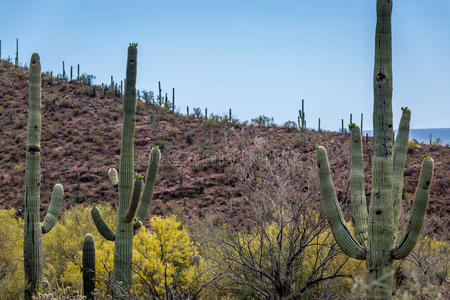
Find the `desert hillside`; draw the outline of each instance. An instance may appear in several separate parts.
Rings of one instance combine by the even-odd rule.
[[[315,147],[320,144],[328,148],[334,181],[339,199],[347,211],[349,204],[349,136],[333,132],[320,132],[286,127],[245,125],[212,117],[207,122],[202,118],[174,113],[167,109],[139,101],[136,116],[135,171],[144,175],[148,160],[148,150],[150,145],[159,145],[162,152],[161,164],[151,209],[151,215],[175,213],[185,216],[185,220],[195,220],[209,217],[218,223],[225,222],[237,227],[245,225],[249,210],[246,202],[240,194],[239,183],[232,167],[245,157],[245,150],[262,140],[270,156],[285,151],[292,151],[313,159]],[[106,170],[112,166],[118,168],[122,125],[122,110],[121,99],[109,93],[105,95],[101,88],[97,87],[93,96],[92,87],[76,82],[69,82],[43,75],[42,96],[42,166],[41,209],[46,212],[53,184],[60,182],[65,186],[64,207],[101,203],[117,204],[116,192],[109,183]],[[28,98],[28,73],[25,69],[1,60],[0,65],[0,126],[1,130],[0,149],[0,207],[5,208],[16,208],[18,216],[22,214],[25,165],[25,144]],[[448,222],[450,186],[450,147],[435,145],[424,145],[412,143],[409,149],[405,172],[404,199],[404,214],[408,215],[420,168],[420,159],[425,153],[435,158],[435,170],[425,231],[429,233],[440,235],[444,232]],[[364,146],[366,193],[369,189],[370,172],[369,165],[371,140]],[[314,175],[315,166],[311,164],[311,169],[304,171]]]

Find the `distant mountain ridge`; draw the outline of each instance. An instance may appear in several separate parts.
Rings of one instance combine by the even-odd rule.
[[[426,129],[410,129],[410,140],[415,140],[418,142],[426,144],[434,143],[438,143],[442,145],[450,145],[450,128],[428,128]],[[372,137],[373,130],[364,130],[364,134],[367,133]],[[393,131],[397,134],[397,129]]]

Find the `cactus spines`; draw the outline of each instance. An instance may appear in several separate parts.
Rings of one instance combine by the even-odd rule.
[[[134,144],[135,124],[136,102],[136,83],[137,49],[136,44],[130,44],[128,51],[127,67],[126,72],[125,90],[123,100],[123,119],[122,140],[119,171],[119,175],[117,180],[117,171],[113,168],[109,169],[108,176],[113,185],[118,185],[119,197],[119,209],[115,234],[109,227],[102,218],[99,210],[95,207],[90,211],[95,224],[100,233],[108,240],[114,240],[115,244],[113,277],[115,281],[122,282],[124,287],[129,288],[131,284],[132,245],[133,236],[140,228],[147,215],[149,204],[152,198],[156,175],[159,166],[160,152],[156,147],[151,150],[150,157],[150,164],[148,170],[141,201],[140,198],[142,186],[142,176],[135,176],[134,171]]]
[[[352,257],[362,259],[366,258],[366,277],[369,284],[368,299],[378,299],[383,300],[392,298],[392,270],[393,260],[406,257],[412,250],[419,236],[427,206],[433,170],[433,161],[429,156],[423,159],[421,172],[409,223],[405,232],[400,240],[394,246],[395,234],[398,228],[402,197],[403,183],[403,174],[409,131],[410,110],[403,108],[403,112],[396,141],[394,143],[392,120],[392,82],[391,25],[392,1],[388,0],[377,0],[377,17],[374,77],[374,111],[373,115],[374,135],[374,149],[372,165],[372,175],[371,198],[368,214],[364,195],[361,150],[361,133],[358,127],[351,123],[352,161],[351,186],[352,192],[352,212],[354,221],[355,235],[353,236],[342,217],[342,212],[335,195],[330,175],[328,160],[325,149],[321,147],[317,147],[317,158],[322,198],[325,204],[325,209],[335,240],[346,254]]]
[[[93,236],[89,233],[85,235],[83,240],[82,251],[82,264],[83,286],[83,295],[88,299],[94,299],[93,293],[95,289],[95,267],[96,267],[95,263],[96,258],[95,257],[95,242]]]
[[[50,206],[44,220],[42,228],[39,223],[40,201],[40,148],[41,126],[41,71],[40,58],[37,53],[33,53],[30,63],[29,72],[29,101],[30,101],[28,113],[27,136],[26,157],[24,215],[24,258],[25,280],[25,299],[31,299],[33,294],[39,286],[42,279],[42,266],[43,262],[42,253],[42,235],[50,231],[53,227],[58,216],[61,203],[63,196],[63,188],[61,184],[56,184],[53,190]]]

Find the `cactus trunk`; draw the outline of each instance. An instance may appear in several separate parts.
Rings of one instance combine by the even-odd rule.
[[[119,173],[119,209],[115,242],[114,269],[114,280],[123,282],[124,286],[129,287],[131,283],[132,243],[133,235],[133,224],[124,220],[131,198],[133,185],[134,171],[134,139],[135,123],[136,99],[136,79],[137,51],[137,47],[129,47],[127,65],[125,91],[123,109],[123,121],[122,140]]]
[[[370,286],[369,299],[390,299],[392,292],[392,260],[390,251],[393,247],[394,236],[392,188],[393,170],[393,143],[392,96],[392,65],[391,42],[391,23],[392,1],[377,0],[377,20],[375,40],[375,57],[373,82],[374,86],[374,108],[373,117],[374,139],[374,150],[372,170],[372,179],[371,198],[369,210],[370,223],[368,245],[368,267],[367,278],[368,282],[378,282]]]
[[[30,299],[42,280],[42,267],[43,263],[42,252],[42,237],[40,225],[39,207],[40,205],[40,143],[41,127],[41,93],[40,89],[41,79],[41,68],[39,55],[33,54],[31,59],[29,71],[29,102],[30,100],[28,115],[26,160],[25,183],[25,196],[24,227],[24,256],[25,278],[25,299]]]

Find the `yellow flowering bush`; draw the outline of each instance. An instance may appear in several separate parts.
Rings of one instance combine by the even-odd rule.
[[[0,299],[18,299],[23,296],[24,282],[23,253],[23,220],[15,218],[15,214],[14,210],[1,209],[0,212]]]
[[[225,253],[213,247],[203,248],[201,254],[186,229],[174,216],[166,217],[155,216],[150,221],[150,229],[144,228],[134,237],[133,270],[133,294],[145,298],[199,298],[206,297],[203,290],[206,284],[216,276],[223,278],[215,286],[215,295],[219,297],[226,293],[231,297],[241,297],[246,291],[249,296],[256,294],[233,287],[225,291],[223,287],[233,283],[229,278],[221,276],[213,260],[207,258],[215,253],[216,264]],[[107,281],[112,277],[114,244],[99,235],[90,217],[90,208],[74,208],[64,212],[51,232],[43,236],[44,252],[44,276],[50,288],[44,288],[50,292],[70,286],[71,291],[82,291],[81,248],[84,235],[89,232],[94,235],[96,246],[97,287],[99,291],[99,297],[108,293]],[[446,241],[423,237],[414,250],[407,258],[397,263],[395,276],[396,294],[394,299],[444,299],[449,288],[448,284],[450,244]],[[13,210],[0,209],[0,299],[22,299],[24,284],[23,257],[23,219],[16,218]],[[346,257],[333,242],[328,228],[308,242],[293,268],[296,272],[296,286],[302,286],[313,272],[323,272],[323,277],[331,276],[337,271],[363,278],[364,270],[364,263]],[[260,257],[262,266],[270,263],[270,247],[278,247],[278,239],[284,238],[291,228],[287,227],[280,229],[277,223],[272,223],[265,229],[269,236],[261,241],[254,231],[241,232],[237,235],[239,244],[244,246],[239,253],[247,257]],[[351,291],[347,299],[356,299],[359,290],[351,289],[349,278],[335,278],[320,282],[306,292],[313,300],[317,296],[342,295]],[[109,225],[114,227],[117,214],[114,208],[103,206],[104,217]],[[242,279],[249,274],[237,265],[229,264]],[[319,267],[326,260],[326,268]],[[228,252],[235,258],[236,253]]]
[[[48,279],[50,286],[69,286],[74,289],[78,290],[82,290],[82,265],[81,261],[82,253],[82,245],[83,239],[86,233],[90,233],[94,236],[96,248],[96,268],[97,272],[96,276],[99,280],[97,286],[102,290],[106,290],[106,286],[102,283],[109,277],[108,271],[112,274],[113,266],[114,243],[106,240],[100,235],[94,225],[90,215],[90,207],[80,207],[64,211],[52,231],[47,234],[43,235],[44,259],[44,277]],[[102,205],[100,208],[107,223],[114,229],[117,212],[111,206]]]
[[[180,289],[185,290],[193,281],[197,280],[195,271],[199,271],[199,259],[198,252],[187,232],[180,222],[177,221],[175,215],[165,218],[158,216],[154,216],[150,221],[152,231],[144,228],[134,240],[134,270],[138,274],[134,276],[135,282],[134,289],[138,295],[146,295],[151,294],[155,297],[163,297],[169,290]]]
[[[132,293],[136,295],[145,296],[152,294],[161,298],[167,290],[175,288],[182,290],[195,287],[192,281],[203,279],[195,275],[199,269],[195,258],[200,257],[186,229],[177,221],[175,216],[167,217],[154,216],[150,221],[151,229],[142,228],[133,240],[134,245],[133,250],[133,286]],[[106,240],[99,234],[90,217],[90,208],[74,208],[64,213],[55,227],[49,234],[44,235],[45,263],[45,275],[50,279],[50,284],[61,286],[70,286],[74,289],[82,290],[81,258],[82,254],[81,247],[84,235],[89,232],[94,235],[96,250],[96,270],[97,288],[104,293],[108,292],[108,280],[112,279],[114,247],[114,243]],[[107,206],[101,206],[101,210],[106,222],[114,229],[117,216],[117,211]]]

